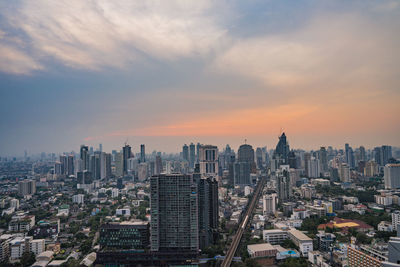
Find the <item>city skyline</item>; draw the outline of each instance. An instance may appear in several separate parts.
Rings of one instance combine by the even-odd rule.
[[[238,146],[246,139],[255,146],[272,146],[283,128],[291,137],[291,147],[310,149],[324,145],[341,146],[345,143],[372,147],[384,144],[399,146],[400,120],[398,116],[400,95],[400,57],[399,48],[400,5],[398,1],[334,1],[318,2],[303,1],[256,2],[178,2],[103,2],[59,1],[52,3],[45,1],[22,1],[4,2],[0,4],[0,106],[1,117],[0,146],[1,155],[26,150],[32,153],[44,151],[67,151],[80,145],[103,143],[106,148],[118,147],[128,138],[135,147],[145,142],[151,150],[156,147],[168,152],[178,151],[181,144],[193,140],[220,146],[227,143]]]

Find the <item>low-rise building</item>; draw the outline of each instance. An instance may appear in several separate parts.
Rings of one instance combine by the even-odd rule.
[[[247,248],[248,252],[251,258],[264,257],[276,257],[277,250],[274,246],[269,243],[262,243],[264,244],[260,244],[248,245]]]
[[[308,256],[308,252],[311,251],[313,251],[313,240],[307,236],[302,232],[296,229],[291,229],[288,231],[288,235],[290,239],[294,242],[299,249],[301,254],[306,257]]]
[[[285,240],[289,237],[288,236],[287,231],[282,230],[278,229],[272,229],[270,230],[264,230],[263,233],[263,238],[265,242],[275,245],[280,244]]]

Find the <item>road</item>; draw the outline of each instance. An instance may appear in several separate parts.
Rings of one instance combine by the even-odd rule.
[[[229,267],[231,264],[233,258],[239,245],[247,224],[252,215],[254,209],[257,205],[260,194],[261,193],[265,183],[266,177],[263,176],[259,182],[246,212],[245,216],[243,216],[238,228],[236,235],[234,237],[230,247],[226,255],[224,260],[221,265],[221,267]]]

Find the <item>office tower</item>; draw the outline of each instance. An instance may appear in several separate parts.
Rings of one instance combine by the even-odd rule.
[[[196,146],[196,163],[199,163],[200,159],[199,160],[200,155],[199,157],[200,153],[200,148],[201,144],[199,143],[197,143]]]
[[[101,142],[99,145],[99,152],[103,152],[103,148]]]
[[[80,157],[82,161],[83,167],[82,165],[83,170],[88,170],[89,166],[89,161],[88,146],[82,145],[81,144],[80,151]]]
[[[341,183],[342,182],[350,182],[350,168],[348,164],[346,163],[341,163],[339,166],[338,170]]]
[[[144,250],[149,248],[150,244],[150,231],[148,222],[128,222],[114,223],[109,223],[101,225],[100,230],[99,244],[102,250]]]
[[[74,175],[75,171],[74,170],[74,157],[73,155],[69,155],[67,158],[67,169],[66,173],[68,176],[73,175]]]
[[[193,179],[190,175],[176,174],[161,174],[150,178],[151,225],[151,251],[198,251],[199,246],[198,225],[198,204],[197,186],[193,183]]]
[[[66,175],[67,174],[68,162],[67,156],[63,155],[59,155],[61,156],[58,158],[60,158],[61,168],[61,173],[62,175]]]
[[[259,169],[261,169],[263,166],[264,161],[262,149],[259,147],[257,147],[256,150],[256,164]]]
[[[95,180],[99,180],[101,177],[100,157],[100,153],[99,152],[95,152],[94,154],[89,156],[89,170],[92,174],[93,179]]]
[[[310,161],[308,161],[309,166],[308,167],[308,177],[313,178],[321,177],[320,176],[320,164],[319,160],[314,157],[311,157]]]
[[[381,161],[383,166],[387,164],[388,163],[390,158],[392,158],[392,150],[391,146],[383,145],[381,148],[381,157],[382,157]]]
[[[233,165],[233,169],[234,185],[247,185],[251,184],[250,178],[251,168],[251,164],[248,162],[235,162]]]
[[[127,166],[127,160],[132,157],[133,157],[132,153],[131,148],[129,145],[125,144],[125,146],[123,148],[123,174],[127,174],[128,169]]]
[[[111,154],[105,153],[106,152],[101,152],[100,157],[100,178],[103,179],[107,179],[111,177]]]
[[[189,166],[192,170],[194,167],[195,162],[196,160],[196,150],[195,152],[196,148],[195,146],[192,142],[189,146]]]
[[[185,143],[182,149],[182,157],[184,160],[189,162],[189,149],[187,145]]]
[[[118,178],[119,177],[123,176],[124,172],[124,164],[123,153],[119,152],[118,151],[115,155],[115,174]]]
[[[195,175],[200,173],[194,173],[193,176],[198,178],[197,182],[198,194],[198,214],[199,236],[199,244],[200,250],[207,247],[214,243],[214,237],[218,230],[218,185],[217,181],[213,178],[201,179]]]
[[[203,176],[207,177],[211,176],[216,177],[218,176],[218,149],[216,146],[208,145],[201,145],[199,149],[199,153],[200,171]]]
[[[36,181],[34,180],[22,180],[24,181],[20,181],[18,185],[18,191],[19,195],[23,196],[32,195],[36,193]]]
[[[145,146],[146,145],[142,144],[140,146],[140,163],[142,163],[146,162],[145,151]]]
[[[400,164],[386,164],[384,168],[384,178],[385,188],[388,189],[396,189],[400,188]]]
[[[240,146],[238,150],[238,156],[237,161],[241,162],[245,162],[254,163],[254,150],[251,145],[245,144],[244,144]]]
[[[277,161],[278,159],[278,166],[288,164],[289,147],[285,133],[281,133],[283,134],[279,137],[279,141],[277,145],[275,150],[274,157]]]
[[[382,156],[381,147],[375,147],[373,151],[374,157],[376,163],[381,166],[383,165],[382,160],[383,157]]]
[[[323,173],[328,171],[328,165],[327,152],[325,147],[321,147],[319,152],[320,168]]]
[[[138,180],[142,182],[143,181],[148,178],[148,167],[147,163],[143,162],[138,165]]]
[[[378,175],[379,173],[379,168],[378,164],[374,161],[369,161],[365,163],[364,172],[364,176],[369,177],[373,177]]]
[[[361,161],[366,161],[366,151],[364,146],[360,146],[359,149],[359,154],[360,152],[359,159]]]
[[[263,198],[263,213],[264,215],[275,214],[276,210],[277,196],[274,192],[273,194],[264,195]]]
[[[62,173],[62,166],[61,162],[55,162],[54,167],[54,174],[59,175],[63,174]]]
[[[305,174],[307,177],[311,177],[309,175],[311,171],[310,169],[311,167],[311,153],[307,153],[309,152],[305,153],[304,154],[304,160]]]
[[[290,199],[291,193],[290,181],[289,174],[287,171],[282,172],[284,173],[279,173],[276,178],[276,184],[279,201],[281,203],[282,203],[286,201]]]
[[[92,173],[89,171],[85,170],[81,172],[78,172],[77,175],[77,183],[80,184],[91,184],[93,182]]]
[[[351,169],[355,167],[355,161],[353,149],[350,147],[348,143],[346,143],[345,146],[345,160],[348,165]]]
[[[294,151],[290,151],[288,157],[288,163],[291,169],[292,168],[296,169],[298,168],[297,163],[297,157]]]
[[[155,173],[153,174],[157,175],[163,172],[163,168],[161,156],[159,155],[157,155],[155,159]]]

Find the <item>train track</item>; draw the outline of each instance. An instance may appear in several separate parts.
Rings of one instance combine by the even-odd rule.
[[[247,224],[252,215],[253,211],[256,206],[257,205],[260,194],[261,193],[265,183],[266,177],[263,176],[259,182],[246,212],[245,216],[243,216],[238,228],[236,235],[235,235],[232,243],[221,265],[221,267],[229,267],[231,264],[233,258],[239,245]]]

